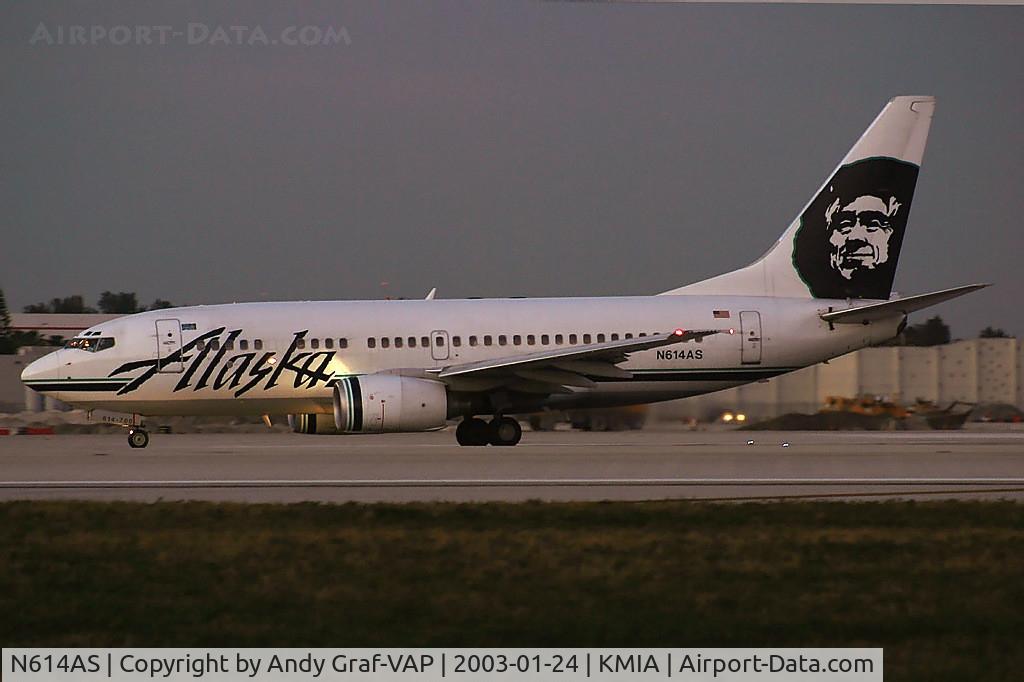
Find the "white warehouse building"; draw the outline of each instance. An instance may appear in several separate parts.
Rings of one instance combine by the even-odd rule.
[[[979,338],[930,347],[880,347],[863,349],[815,366],[769,380],[658,406],[653,414],[666,418],[681,416],[709,418],[725,410],[739,410],[756,419],[772,417],[791,412],[813,413],[822,408],[828,396],[877,396],[907,404],[923,399],[944,406],[955,401],[974,403],[1002,403],[1024,408],[1024,345],[1014,338]]]

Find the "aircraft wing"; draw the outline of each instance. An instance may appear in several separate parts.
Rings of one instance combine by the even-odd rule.
[[[842,324],[856,324],[865,323],[898,315],[905,315],[972,292],[990,286],[986,284],[972,284],[935,292],[875,303],[824,313],[819,316],[827,322]]]
[[[684,330],[678,329],[673,332],[595,344],[570,346],[444,367],[436,371],[436,376],[451,383],[461,384],[468,390],[473,390],[474,383],[480,391],[501,388],[539,393],[566,392],[565,386],[588,388],[594,385],[591,376],[611,378],[631,378],[631,373],[616,366],[627,359],[630,353],[696,340],[714,334],[732,332],[720,329]]]

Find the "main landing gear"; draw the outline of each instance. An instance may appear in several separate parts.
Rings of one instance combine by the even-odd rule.
[[[496,417],[489,422],[473,417],[466,417],[458,426],[456,432],[456,440],[460,446],[484,446],[490,444],[496,446],[514,446],[521,440],[522,430],[517,420],[510,417]]]
[[[149,436],[147,431],[138,427],[134,427],[129,430],[128,437],[128,442],[131,448],[145,448],[149,442]]]

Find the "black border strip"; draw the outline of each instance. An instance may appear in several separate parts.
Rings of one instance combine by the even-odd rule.
[[[125,382],[62,382],[25,384],[30,388],[37,391],[74,392],[115,392],[125,386]]]

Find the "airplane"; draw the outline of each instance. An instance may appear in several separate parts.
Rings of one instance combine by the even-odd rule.
[[[286,415],[294,432],[316,434],[358,434],[439,430],[457,418],[456,441],[463,446],[514,446],[523,434],[513,415],[545,410],[630,405],[694,396],[778,376],[893,338],[906,326],[907,314],[988,286],[976,284],[892,299],[892,284],[935,104],[934,96],[901,96],[892,98],[778,240],[762,257],[746,267],[656,295],[580,298],[437,300],[432,293],[424,300],[269,302],[195,306],[145,312],[104,322],[79,333],[62,348],[29,364],[20,377],[27,386],[77,407],[125,414],[130,447],[144,448],[150,440],[141,419],[164,415],[263,415]]]

